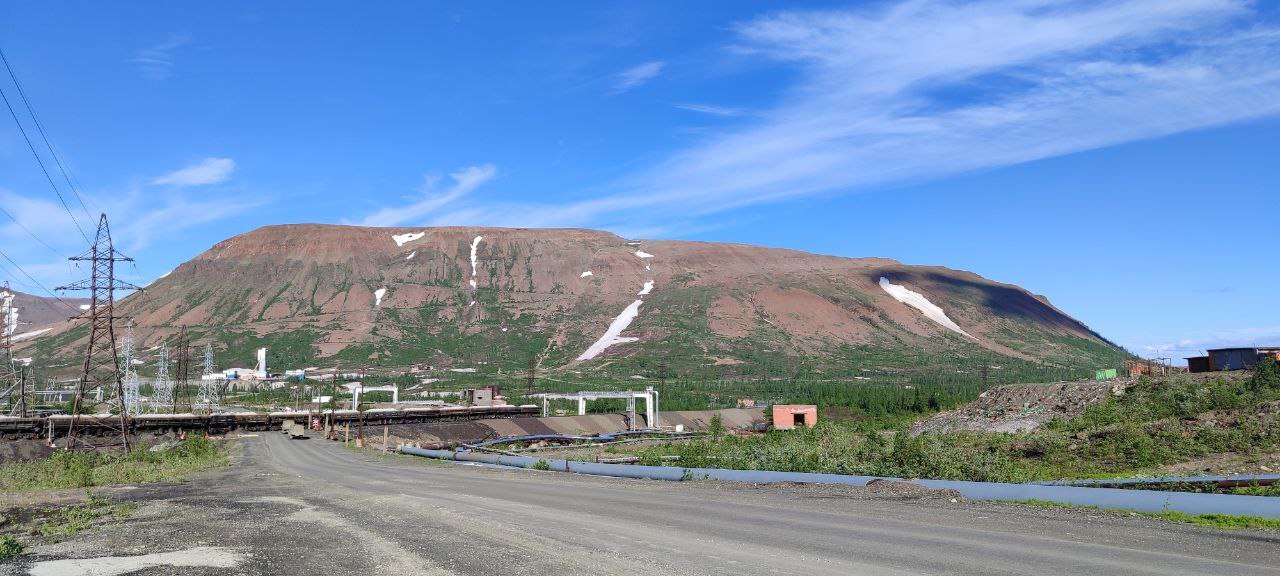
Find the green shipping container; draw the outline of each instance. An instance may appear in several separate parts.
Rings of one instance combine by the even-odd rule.
[[[1114,369],[1098,370],[1095,373],[1095,380],[1099,381],[1113,379],[1117,377],[1117,370],[1113,368]]]

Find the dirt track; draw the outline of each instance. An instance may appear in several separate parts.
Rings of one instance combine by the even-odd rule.
[[[291,441],[277,433],[248,440],[237,464],[181,486],[153,486],[119,493],[142,504],[129,522],[100,529],[65,543],[38,547],[18,562],[0,567],[0,574],[77,574],[82,567],[103,567],[105,560],[65,561],[109,555],[148,574],[634,574],[762,574],[803,572],[813,574],[1216,574],[1280,574],[1275,561],[1280,534],[1218,531],[1112,514],[963,502],[801,486],[760,486],[697,481],[680,483],[593,478],[549,472],[501,470],[355,452],[322,440]]]

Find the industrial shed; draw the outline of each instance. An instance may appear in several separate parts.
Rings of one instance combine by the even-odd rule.
[[[1209,370],[1216,371],[1250,369],[1264,358],[1269,357],[1280,359],[1280,347],[1239,347],[1208,350],[1208,356]]]

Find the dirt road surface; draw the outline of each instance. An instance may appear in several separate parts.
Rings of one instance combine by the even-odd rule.
[[[793,486],[761,486],[699,481],[677,483],[585,477],[553,472],[504,470],[358,452],[318,439],[292,441],[276,432],[245,440],[234,465],[178,486],[153,486],[115,492],[115,496],[141,504],[130,520],[88,532],[66,542],[42,546],[0,568],[3,575],[158,574],[430,574],[584,575],[589,574],[777,574],[856,575],[940,574],[1163,575],[1175,574],[1280,575],[1280,534],[1209,529],[1100,512],[951,501],[945,498],[895,498],[862,490]]]

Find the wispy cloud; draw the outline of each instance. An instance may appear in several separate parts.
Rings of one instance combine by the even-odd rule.
[[[98,194],[82,191],[86,198],[112,216],[111,229],[115,246],[130,256],[139,257],[160,234],[170,238],[188,229],[241,214],[266,203],[260,198],[223,194],[208,198],[190,198],[180,190],[166,190],[162,193],[142,187],[124,191],[114,190]],[[0,242],[6,254],[17,260],[19,265],[46,287],[57,286],[84,274],[84,270],[73,270],[64,257],[82,253],[86,246],[67,213],[60,204],[42,197],[29,197],[0,189],[0,201],[14,217],[48,246],[34,239],[10,220],[0,223]],[[0,273],[7,279],[22,282],[25,290],[39,292],[18,270],[5,270],[13,267],[5,261]],[[91,237],[98,222],[81,220]]]
[[[125,60],[132,63],[144,77],[153,80],[164,80],[171,76],[175,60],[174,54],[177,49],[191,42],[191,38],[183,34],[176,34],[169,37],[165,42],[137,51],[134,57]]]
[[[152,179],[148,182],[153,185],[158,185],[184,187],[221,183],[229,179],[236,166],[234,160],[227,158],[208,157],[199,162],[174,171]]]
[[[677,103],[672,105],[673,107],[689,111],[724,117],[738,116],[744,113],[743,109],[738,108],[692,103]]]
[[[1280,326],[1267,326],[1219,330],[1175,341],[1144,344],[1137,347],[1136,351],[1141,355],[1150,357],[1158,354],[1174,357],[1182,357],[1191,356],[1208,349],[1250,346],[1271,346],[1280,345]]]
[[[795,67],[798,80],[780,92],[776,104],[593,192],[593,196],[559,205],[468,206],[458,209],[484,222],[519,217],[553,225],[595,225],[622,220],[635,227],[676,217],[687,218],[808,195],[857,192],[881,185],[926,180],[1280,114],[1280,33],[1246,0],[996,0],[965,2],[909,0],[850,10],[777,12],[734,25],[734,52]],[[647,73],[635,73],[633,85],[661,70],[651,66]]]
[[[614,81],[612,94],[620,94],[629,91],[646,83],[661,74],[666,64],[662,61],[651,61],[630,68],[616,75]]]
[[[437,191],[435,179],[428,177],[421,188],[422,198],[405,206],[383,208],[363,219],[360,225],[369,226],[393,226],[411,223],[419,223],[427,216],[447,205],[467,195],[496,176],[497,170],[493,165],[484,164],[464,168],[449,174],[454,184],[444,191]]]

